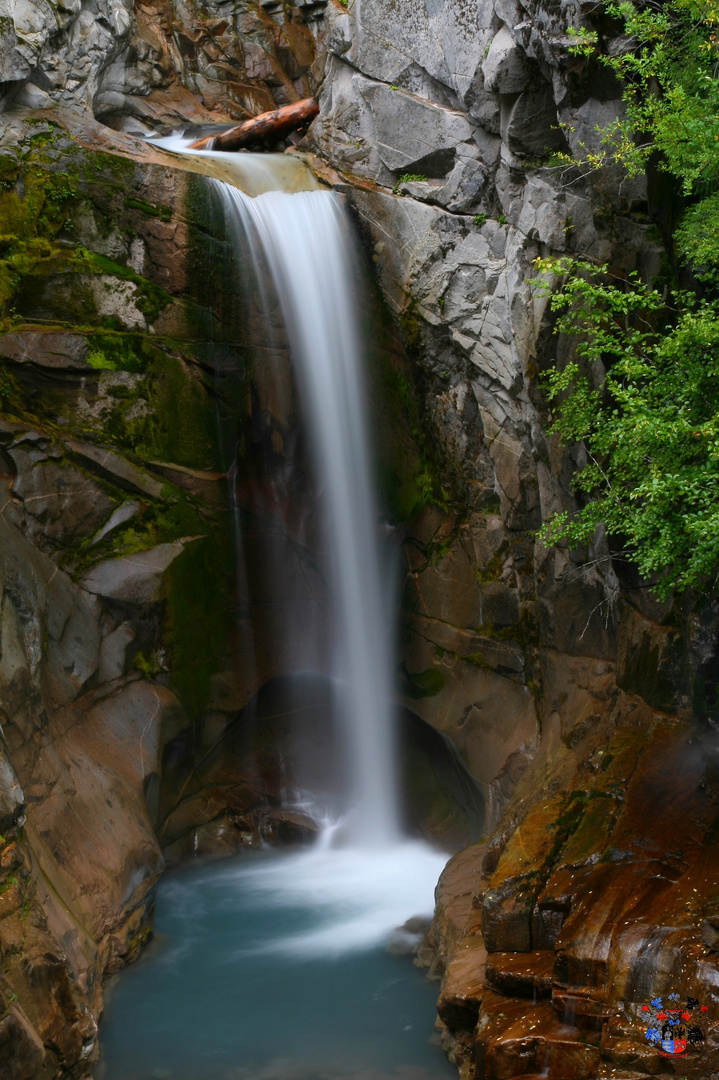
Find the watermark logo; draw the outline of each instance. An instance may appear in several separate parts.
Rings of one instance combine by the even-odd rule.
[[[705,1040],[705,1030],[708,1007],[695,998],[687,997],[685,1006],[680,1005],[680,995],[674,993],[668,995],[668,1003],[665,1007],[661,997],[652,999],[650,1005],[642,1005],[642,1018],[648,1025],[645,1034],[646,1040],[655,1045],[661,1056],[669,1057],[686,1053],[693,1046],[700,1046]]]

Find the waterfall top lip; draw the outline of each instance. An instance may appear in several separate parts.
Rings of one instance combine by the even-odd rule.
[[[171,135],[146,140],[155,148],[172,155],[175,168],[180,162],[186,170],[211,177],[237,188],[251,198],[272,191],[291,193],[324,189],[302,155],[298,153],[275,153],[232,151],[193,150],[190,145],[196,136],[176,132]]]

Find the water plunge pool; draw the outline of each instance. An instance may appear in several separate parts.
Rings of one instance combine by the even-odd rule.
[[[102,1062],[95,1072],[97,1080],[326,1080],[448,1080],[457,1076],[438,1047],[431,1042],[438,986],[413,965],[411,957],[389,955],[385,946],[391,930],[414,914],[431,912],[433,888],[446,857],[417,842],[409,842],[378,852],[318,847],[307,850],[250,852],[228,860],[186,868],[169,875],[159,883],[155,921],[156,938],[138,962],[115,977],[108,986],[105,1017],[101,1029]]]

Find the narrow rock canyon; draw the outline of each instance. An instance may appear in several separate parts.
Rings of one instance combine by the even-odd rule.
[[[620,81],[593,55],[576,52],[577,33],[592,30],[607,56],[628,48],[620,26],[601,6],[572,0],[177,0],[7,1],[0,25],[0,1077],[17,1080],[90,1077],[97,1066],[104,979],[137,957],[151,934],[155,886],[164,870],[196,857],[313,839],[318,827],[310,814],[283,799],[286,787],[330,791],[337,733],[329,722],[332,634],[306,635],[328,605],[307,441],[282,326],[269,357],[260,303],[238,303],[224,225],[207,178],[226,179],[216,160],[171,154],[154,137],[184,130],[198,139],[262,113],[314,96],[320,115],[279,145],[292,183],[334,191],[354,222],[365,288],[357,290],[358,320],[372,328],[367,377],[384,540],[400,570],[397,681],[403,817],[407,830],[456,852],[437,885],[435,917],[417,958],[437,980],[439,1036],[463,1080],[640,1080],[647,1076],[719,1077],[719,605],[699,592],[660,601],[630,564],[614,559],[601,532],[586,548],[544,545],[536,531],[555,513],[578,506],[572,480],[587,451],[552,434],[544,373],[577,350],[536,281],[536,257],[582,256],[651,282],[671,254],[670,189],[661,170],[628,177],[618,165],[574,173],[562,160],[601,149],[602,131],[624,111]],[[675,992],[707,1006],[702,1042],[677,1062],[646,1040],[642,1008]]]

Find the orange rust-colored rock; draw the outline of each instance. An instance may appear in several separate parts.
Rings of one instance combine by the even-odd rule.
[[[535,901],[554,850],[561,836],[562,816],[567,804],[566,796],[560,795],[534,805],[508,840],[491,880],[483,908],[482,930],[489,952],[531,952],[531,924]]]
[[[481,872],[482,859],[485,848],[483,844],[478,843],[467,848],[456,855],[449,861],[440,878],[435,893],[435,915],[429,938],[440,971],[444,970],[456,948],[468,933],[468,926],[474,927],[474,932],[480,932],[481,904],[484,896]]]
[[[445,971],[437,1006],[439,1018],[451,1029],[472,1030],[477,1021],[480,1007],[485,990],[485,972],[487,955],[481,935],[466,938],[457,948]]]
[[[456,856],[439,886],[443,914],[434,924],[437,950],[443,951],[445,974],[438,1007],[445,1046],[458,1064],[463,1080],[512,1080],[540,1075],[554,1080],[632,1080],[648,1075],[680,1075],[701,1080],[719,1073],[719,1041],[710,1019],[719,1012],[719,848],[714,839],[719,818],[714,741],[689,721],[655,712],[639,699],[620,694],[601,724],[572,745],[549,739],[518,784],[498,828],[484,849],[485,876],[477,863],[482,849]],[[642,1003],[673,992],[698,998],[709,1009],[704,1042],[682,1057],[678,1074],[646,1039]],[[480,913],[486,957],[484,978],[479,958],[484,959],[478,922]],[[468,902],[470,880],[474,902]]]
[[[560,1022],[550,1004],[546,1001],[535,1005],[489,992],[483,998],[481,1014],[476,1033],[475,1057],[477,1065],[477,1076],[489,1080],[510,1080],[528,1072],[544,1073],[560,1080],[590,1080],[600,1062],[599,1034],[579,1040],[571,1027]]]
[[[537,999],[551,996],[555,955],[552,950],[527,953],[493,953],[486,966],[486,977],[487,985],[497,992],[515,997],[525,997]]]

